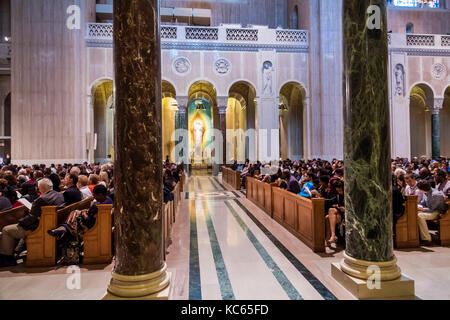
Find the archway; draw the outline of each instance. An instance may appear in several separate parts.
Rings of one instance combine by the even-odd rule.
[[[212,139],[213,135],[213,130],[218,126],[217,97],[216,90],[212,84],[206,81],[200,80],[191,85],[188,94],[188,130],[189,134],[188,145],[188,152],[191,164],[201,168],[206,165],[211,165],[213,162],[214,152],[215,152]]]
[[[434,97],[432,89],[427,84],[418,84],[413,87],[410,94],[410,133],[411,153],[411,157],[431,157],[432,150],[431,133],[431,109],[434,104]]]
[[[244,163],[246,159],[256,162],[256,138],[255,134],[256,122],[256,90],[253,85],[245,81],[240,81],[233,84],[230,89],[226,116],[227,137],[226,160],[229,163],[236,160],[240,163]]]
[[[280,129],[280,157],[283,159],[299,160],[304,157],[305,153],[304,134],[304,101],[306,94],[304,87],[295,81],[284,84],[280,91],[279,105]]]
[[[291,13],[290,22],[290,29],[297,29],[299,28],[298,17],[299,12],[298,11],[298,5],[295,5],[294,9]]]
[[[2,119],[3,117],[1,134],[2,138],[0,140],[0,157],[5,158],[7,154],[11,154],[11,92],[6,97],[3,104],[3,110]]]
[[[441,145],[440,143],[441,151],[441,156],[445,157],[450,158],[450,101],[450,85],[446,90],[444,96],[443,108],[440,113],[440,133]]]
[[[109,79],[104,79],[96,82],[96,84],[92,87],[93,107],[93,117],[94,141],[95,139],[94,148],[94,161],[97,163],[103,163],[114,160],[114,134],[113,130],[114,124],[114,112],[113,81]]]
[[[167,81],[162,81],[162,122],[163,126],[162,133],[162,142],[163,144],[162,148],[164,161],[168,155],[171,163],[177,161],[171,157],[173,157],[172,152],[175,147],[175,142],[172,136],[175,130],[175,126],[177,113],[179,111],[178,106],[176,99],[176,91],[173,85]]]

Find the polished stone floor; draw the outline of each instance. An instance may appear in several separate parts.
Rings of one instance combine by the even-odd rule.
[[[353,299],[351,295],[332,279],[330,265],[343,257],[342,249],[328,248],[326,253],[316,254],[245,198],[245,192],[228,189],[219,178],[204,176],[194,176],[189,179],[173,231],[172,242],[168,249],[167,264],[172,277],[171,299],[215,300],[222,299],[278,300],[282,299],[303,300]],[[22,266],[0,270],[0,299],[99,299],[104,295],[113,265],[100,266],[81,266],[80,271],[80,289],[69,289],[74,276],[67,268],[27,269]],[[436,246],[406,251],[395,251],[404,274],[415,280],[416,296],[421,299],[450,299],[450,249]]]

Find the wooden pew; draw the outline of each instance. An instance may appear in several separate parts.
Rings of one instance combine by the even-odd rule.
[[[83,255],[83,264],[97,264],[110,263],[112,259],[112,239],[111,235],[112,229],[112,204],[107,205],[97,205],[98,209],[98,212],[95,225],[83,235],[84,248]]]
[[[247,198],[263,210],[270,216],[272,217],[272,206],[273,198],[272,187],[277,184],[268,184],[251,177],[247,177],[246,187],[247,191],[246,192]]]
[[[441,246],[450,246],[450,200],[446,200],[448,201],[446,202],[449,207],[449,208],[445,214],[440,214],[440,219],[436,220],[436,224],[437,224],[440,241]]]
[[[397,221],[396,228],[396,235],[395,244],[397,249],[404,248],[414,248],[419,247],[420,243],[418,228],[417,214],[418,196],[407,196],[405,204],[405,212],[401,218]]]
[[[9,225],[16,224],[18,223],[20,219],[24,217],[28,212],[29,211],[25,206],[21,206],[16,208],[7,210],[2,212],[0,212],[0,233],[4,227]]]
[[[315,252],[325,252],[325,199],[321,198],[315,199],[307,199],[274,186],[272,189],[273,195],[273,218],[282,225],[289,231],[303,242]]]
[[[163,204],[163,217],[162,221],[163,229],[163,240],[164,256],[167,249],[169,245],[169,241],[172,223],[171,222],[171,212],[173,208],[173,201],[170,201],[170,202]]]
[[[180,174],[180,192],[184,192],[184,187],[186,179],[186,176],[184,171],[183,170]]]
[[[56,239],[48,234],[47,231],[55,228],[60,224],[64,223],[71,211],[76,210],[88,209],[93,198],[88,198],[59,210],[56,206],[43,207],[41,208],[42,212],[39,221],[39,227],[34,231],[28,233],[26,238],[27,252],[26,267],[41,267],[54,266],[56,263]]]
[[[241,190],[241,171],[235,171],[229,168],[223,166],[222,169],[222,180],[229,185],[234,189],[239,190]]]

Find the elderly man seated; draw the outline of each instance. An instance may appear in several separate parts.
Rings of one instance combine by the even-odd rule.
[[[62,194],[53,190],[53,185],[51,180],[45,178],[38,181],[38,186],[41,196],[33,202],[30,212],[21,219],[18,224],[15,224],[4,227],[0,239],[0,267],[16,266],[16,261],[13,255],[16,242],[21,239],[26,239],[26,231],[33,231],[37,229],[39,225],[39,218],[41,215],[41,208],[47,206],[59,206],[64,204],[64,198]]]

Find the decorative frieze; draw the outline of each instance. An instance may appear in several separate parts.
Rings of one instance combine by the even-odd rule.
[[[440,80],[444,79],[447,75],[447,69],[445,65],[441,63],[436,63],[432,65],[432,68],[431,73],[433,78],[439,80]]]
[[[161,39],[177,39],[177,27],[167,26],[162,26],[161,29]]]
[[[181,75],[185,75],[189,73],[191,70],[191,63],[188,58],[182,57],[178,57],[180,58],[176,58],[173,62],[173,68],[175,72]]]
[[[407,46],[434,46],[435,44],[435,36],[433,35],[407,35]]]
[[[258,29],[226,29],[226,40],[229,41],[258,41]]]
[[[188,40],[218,40],[218,28],[210,28],[202,27],[204,28],[190,27],[186,27],[185,31],[187,41]]]
[[[308,39],[308,35],[307,31],[301,30],[276,30],[276,41],[279,42],[306,42]]]
[[[214,72],[219,75],[223,76],[229,74],[231,70],[231,62],[224,58],[217,59],[214,65]]]

